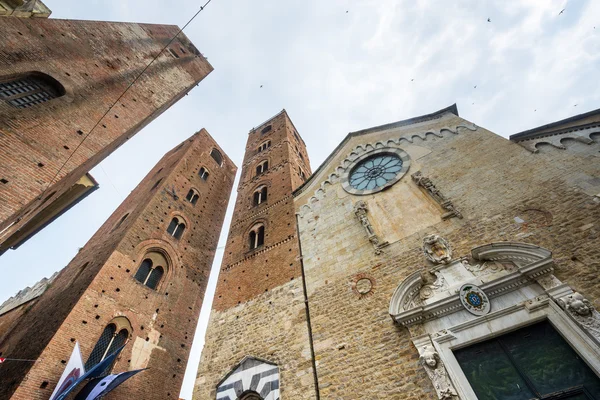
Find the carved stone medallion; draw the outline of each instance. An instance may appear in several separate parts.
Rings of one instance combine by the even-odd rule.
[[[475,315],[480,316],[488,314],[490,311],[490,302],[487,296],[478,286],[471,284],[464,284],[459,290],[459,297],[462,304],[466,310]]]
[[[423,251],[427,259],[435,264],[446,264],[451,261],[452,256],[452,252],[451,248],[449,244],[445,239],[440,236],[435,234],[424,236],[423,241]]]

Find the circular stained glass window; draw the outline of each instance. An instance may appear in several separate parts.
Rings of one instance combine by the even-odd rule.
[[[403,161],[398,155],[390,153],[380,153],[361,161],[352,171],[349,176],[349,185],[358,190],[374,190],[383,187],[389,182],[395,179],[402,169]]]

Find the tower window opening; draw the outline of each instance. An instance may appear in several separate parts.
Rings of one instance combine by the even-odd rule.
[[[17,108],[27,108],[65,95],[65,89],[58,81],[47,75],[39,73],[30,73],[11,79],[0,79],[0,98],[6,101],[11,105]]]
[[[266,161],[262,161],[256,168],[256,175],[259,175],[266,172],[268,169],[268,160],[264,160]]]
[[[253,202],[254,206],[257,206],[267,201],[267,188],[266,186],[262,186],[255,191],[253,197]]]
[[[306,180],[306,176],[302,169],[300,167],[299,169],[299,173],[300,177],[304,180]]]
[[[272,127],[273,126],[269,125],[267,126],[261,130],[261,134],[265,134],[272,130]]]
[[[221,154],[218,150],[214,149],[213,148],[210,154],[211,156],[219,166],[222,166],[223,164],[223,158]]]
[[[193,189],[191,189],[188,192],[187,196],[186,194],[186,200],[192,204],[195,205],[197,202],[199,198],[199,195],[197,191]]]
[[[109,324],[104,329],[85,364],[85,369],[89,370],[93,367],[112,354],[117,350],[124,345],[129,337],[132,330],[130,323],[125,317],[117,317]],[[101,376],[107,375],[114,365],[110,365],[105,370],[101,372]]]
[[[201,167],[198,174],[202,180],[207,181],[209,176],[209,172],[203,167]]]
[[[186,227],[183,221],[180,221],[179,217],[174,217],[171,221],[167,229],[167,233],[169,234],[176,239],[180,239]]]
[[[262,152],[271,147],[271,141],[270,140],[263,142],[258,148],[258,152]]]
[[[164,268],[161,266],[154,266],[152,260],[146,258],[140,265],[134,277],[137,281],[152,289],[156,289],[161,279],[164,274]]]
[[[128,218],[129,214],[130,213],[128,213],[123,216],[111,231],[112,232],[113,232],[118,229],[127,218]]]
[[[155,190],[160,184],[162,180],[162,178],[160,179],[155,183],[151,189],[151,190]]]
[[[264,225],[260,224],[258,224],[250,231],[249,236],[249,242],[250,248],[251,250],[256,249],[264,245],[264,240],[265,230]]]

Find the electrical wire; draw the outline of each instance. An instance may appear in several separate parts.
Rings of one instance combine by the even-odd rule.
[[[212,0],[208,0],[188,21],[170,40],[161,50],[134,79],[121,94],[112,104],[109,108],[95,124],[92,128],[83,138],[73,151],[61,166],[45,188],[41,193],[39,197],[41,200],[59,174],[81,146],[97,127],[129,90],[141,77],[148,69],[168,47],[183,31],[205,8]]]

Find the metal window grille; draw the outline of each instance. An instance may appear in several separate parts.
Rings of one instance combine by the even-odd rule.
[[[116,330],[116,326],[114,324],[110,324],[105,328],[93,349],[88,359],[85,364],[85,369],[88,370],[100,362],[105,356],[106,351],[110,345]]]
[[[21,108],[27,108],[50,100],[61,96],[60,92],[42,79],[34,76],[28,76],[4,82],[0,82],[0,98],[5,100],[14,107]]]

